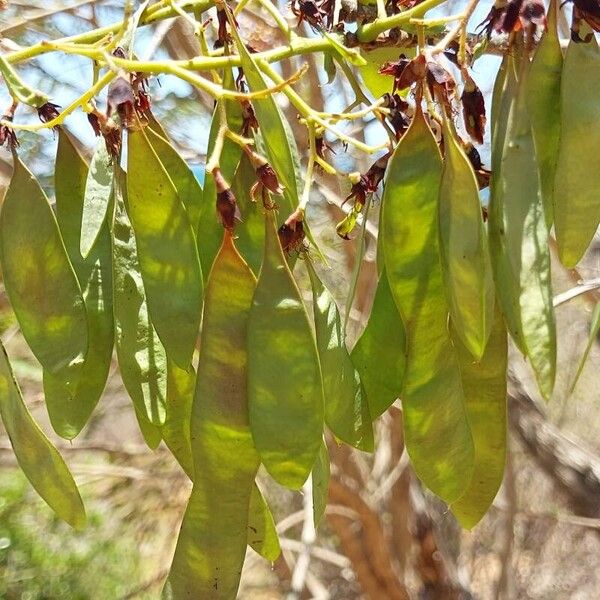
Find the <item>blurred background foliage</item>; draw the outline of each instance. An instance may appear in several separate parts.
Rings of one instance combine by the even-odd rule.
[[[403,447],[400,407],[395,407],[377,422],[377,451],[371,456],[329,443],[333,466],[328,513],[314,541],[306,537],[302,495],[285,491],[262,476],[262,486],[273,507],[284,551],[278,563],[269,566],[249,550],[240,591],[243,600],[322,600],[491,599],[588,600],[600,596],[600,452],[598,406],[599,347],[595,344],[581,379],[573,394],[568,390],[586,341],[591,312],[600,295],[594,290],[558,306],[559,376],[554,396],[548,404],[541,404],[526,363],[513,351],[510,387],[510,451],[504,484],[491,510],[473,532],[461,531],[446,507],[422,489],[411,470]],[[158,599],[191,484],[161,445],[154,453],[145,448],[114,362],[105,394],[85,431],[71,444],[57,442],[83,492],[91,522],[82,534],[56,521],[18,471],[7,438],[0,427],[0,599]],[[81,32],[122,19],[122,0],[11,0],[0,14],[0,51]],[[180,150],[201,177],[213,100],[172,77],[150,82],[154,111]],[[332,268],[319,271],[343,308],[357,254],[357,240],[343,241],[334,233],[348,185],[345,179],[319,175],[309,204],[309,219]],[[90,63],[76,57],[51,54],[21,66],[21,74],[64,107],[92,81]],[[0,287],[0,334],[9,351],[28,406],[47,433],[51,432],[43,402],[40,369],[19,335],[4,290]],[[139,32],[136,49],[140,56],[184,58],[197,54],[196,39],[185,20],[176,18]],[[357,293],[350,315],[350,343],[357,336],[369,312],[374,289],[377,210],[371,211]],[[355,96],[340,76],[328,85],[319,57],[309,57],[313,67],[296,88],[314,105],[337,111],[351,103]],[[21,133],[22,155],[51,194],[56,143],[52,131],[39,134]],[[241,34],[259,50],[282,41],[269,16],[250,5],[240,19]],[[600,264],[597,239],[577,272],[567,271],[554,261],[554,287],[557,297],[582,281],[598,280]],[[359,156],[334,144],[334,164],[343,172],[366,170],[374,158]],[[474,73],[488,100],[499,58],[487,55],[476,64]],[[95,140],[85,117],[80,111],[66,121],[88,156]],[[353,125],[368,142],[380,136],[379,124],[368,119]],[[9,153],[0,149],[0,188],[5,186],[11,170]],[[493,2],[482,0],[472,22],[480,23]],[[296,567],[299,556],[309,557],[308,568],[300,578]],[[443,12],[456,13],[462,8],[462,0],[447,2]],[[299,58],[280,65],[284,74],[296,71]],[[19,108],[18,121],[36,120],[38,116]],[[307,142],[296,128],[298,147],[305,152]],[[489,134],[480,150],[484,159],[488,156]],[[5,91],[0,90],[0,108],[9,103]],[[288,110],[289,123],[295,128],[296,116]],[[295,23],[288,6],[280,8]]]

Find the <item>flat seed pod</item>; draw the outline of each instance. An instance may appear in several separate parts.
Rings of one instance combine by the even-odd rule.
[[[395,303],[390,289],[385,267],[380,274],[370,315],[366,326],[351,353],[352,362],[360,374],[362,383],[366,393],[371,418],[375,419],[386,411],[401,394],[406,362],[406,334],[403,322]]]
[[[217,192],[212,174],[206,172],[203,188],[203,193],[197,229],[196,229],[198,249],[204,280],[206,281],[215,257],[220,247],[222,237],[216,207]],[[242,128],[242,110],[239,102],[221,99],[215,105],[208,138],[207,153],[208,158],[213,153],[221,124],[221,105],[224,104],[227,120],[227,124],[231,131],[240,132]],[[225,137],[219,163],[219,168],[224,179],[230,184],[238,167],[242,153],[241,147],[230,139]],[[223,87],[229,89],[235,88],[231,69],[225,69],[223,79]]]
[[[190,365],[199,328],[203,295],[202,278],[195,239],[187,213],[171,180],[149,142],[143,130],[128,133],[127,211],[135,234],[140,268],[145,288],[150,316],[167,354],[179,367],[187,369]]]
[[[513,97],[510,107],[500,170],[494,193],[494,210],[490,212],[490,241],[496,243],[491,245],[497,292],[504,315],[511,314],[518,320],[515,325],[507,319],[511,334],[513,325],[519,328],[519,336],[535,373],[541,393],[546,399],[551,395],[554,384],[556,364],[556,335],[552,297],[548,232],[545,219],[531,126],[527,109],[527,66],[525,62],[521,71],[517,90]]]
[[[0,257],[6,291],[24,336],[33,353],[45,369],[55,373],[74,361],[81,362],[88,349],[87,320],[82,292],[70,262],[52,209],[38,182],[14,153],[14,172],[0,212]]]
[[[510,263],[506,258],[507,253],[505,234],[504,196],[501,173],[502,167],[502,159],[510,110],[517,91],[517,81],[514,61],[511,55],[505,55],[499,71],[494,88],[492,108],[492,153],[491,157],[492,171],[490,183],[490,196],[488,210],[488,228],[490,255],[494,276],[497,302],[499,302],[511,337],[520,351],[526,355],[526,350],[522,332],[520,308],[520,288]]]
[[[283,194],[285,201],[280,212],[280,219],[281,223],[295,209],[299,196],[300,166],[295,139],[273,96],[269,94],[252,102],[260,128],[261,138],[266,149],[269,161],[284,188]],[[251,55],[247,50],[244,44],[240,42],[237,46],[241,63],[249,88],[253,92],[259,92],[265,90],[269,87]]]
[[[445,155],[439,194],[439,217],[440,251],[451,319],[458,337],[477,360],[483,355],[491,327],[494,299],[493,280],[486,233],[483,221],[477,180],[470,162],[458,142],[454,128],[449,119],[445,117],[444,128],[444,145]]]
[[[193,462],[191,446],[191,417],[193,400],[196,383],[196,373],[193,369],[187,370],[181,369],[168,359],[167,364],[167,390],[166,413],[165,421],[161,428],[162,437],[165,443],[189,478],[193,480]]]
[[[259,205],[251,199],[250,191],[256,179],[256,174],[247,156],[243,154],[232,181],[232,191],[236,198],[241,215],[242,221],[236,225],[236,246],[256,275],[259,273],[264,249],[264,217]]]
[[[330,473],[330,462],[328,450],[324,441],[322,441],[312,472],[312,487],[313,509],[313,516],[315,527],[318,527],[325,513],[327,504]]]
[[[112,159],[107,150],[105,140],[101,137],[98,141],[89,167],[83,200],[80,225],[80,252],[82,257],[86,258],[90,252],[100,234],[102,227],[105,222],[113,186],[113,172]]]
[[[278,536],[274,520],[270,510],[258,486],[254,484],[250,497],[250,501],[248,517],[248,545],[254,549],[258,554],[267,560],[274,562],[281,555],[281,550]]]
[[[548,9],[547,26],[532,61],[528,82],[527,105],[530,116],[538,166],[547,225],[551,226],[553,219],[553,205],[554,183],[559,146],[560,130],[560,120],[557,116],[557,109],[560,105],[561,74],[563,63],[563,57],[557,29],[557,0],[552,0]]]
[[[402,398],[406,448],[417,474],[430,489],[448,503],[455,501],[469,484],[473,470],[473,443],[467,417],[458,361],[448,329],[448,310],[440,265],[437,210],[442,164],[436,142],[419,109],[409,128],[400,141],[390,160],[383,199],[383,250],[387,275],[392,294],[406,327],[408,351]]]
[[[332,295],[318,277],[311,262],[307,259],[306,263],[311,283],[313,296],[313,307],[317,347],[322,372],[325,422],[336,437],[348,444],[364,451],[373,451],[373,433],[370,414],[359,375],[353,365],[346,347],[343,333],[342,320]]]
[[[574,267],[581,258],[592,240],[600,221],[600,172],[597,162],[600,151],[600,130],[598,126],[600,119],[600,53],[596,37],[583,21],[579,35],[585,39],[589,33],[589,41],[570,42],[566,53],[562,74],[561,92],[560,141],[554,191],[554,222],[560,260],[567,267]]]
[[[186,209],[194,234],[197,230],[201,208],[203,190],[198,180],[186,162],[169,141],[148,127],[145,131],[152,146],[161,163],[171,179],[177,191],[178,196]]]
[[[287,265],[278,239],[275,216],[272,210],[267,210],[265,217],[265,252],[248,324],[248,389],[251,428],[256,447],[267,470],[277,482],[293,489],[300,489],[312,469],[320,444],[323,428],[323,395],[318,355],[306,311],[297,286]]]
[[[142,436],[146,444],[151,450],[155,450],[159,445],[162,440],[161,429],[149,421],[145,415],[134,409],[135,416]]]
[[[207,283],[197,383],[192,415],[192,449],[194,464],[194,485],[183,520],[168,582],[174,598],[235,598],[238,587],[248,539],[248,514],[254,481],[260,461],[249,430],[246,381],[247,373],[246,329],[256,281],[252,273],[235,248],[230,232],[225,230],[222,247],[217,255]]]
[[[38,493],[59,517],[77,529],[83,528],[86,520],[85,511],[82,501],[73,479],[61,456],[32,418],[24,402],[18,385],[14,377],[4,346],[0,342],[0,415],[20,467]]]
[[[115,333],[117,355],[122,379],[126,389],[137,411],[153,424],[160,425],[164,423],[166,415],[165,406],[167,390],[167,361],[164,349],[149,317],[144,286],[137,257],[136,240],[125,207],[124,195],[126,188],[124,172],[120,171],[115,188],[115,207],[112,234]]]
[[[483,356],[479,362],[474,362],[471,352],[455,337],[461,372],[462,382],[465,395],[467,412],[474,442],[475,454],[475,466],[471,482],[465,492],[452,506],[452,510],[463,527],[470,529],[478,523],[491,505],[502,483],[505,465],[507,441],[507,331],[501,314],[498,308],[495,313],[490,337]]]
[[[79,433],[88,420],[103,393],[109,372],[114,342],[114,327],[112,297],[112,266],[110,233],[107,221],[103,222],[95,242],[86,258],[80,254],[80,240],[81,224],[87,175],[87,166],[65,131],[60,128],[55,173],[56,216],[68,255],[82,289],[87,315],[89,348],[83,364],[67,366],[55,374],[45,371],[43,378],[46,403],[53,428],[61,437],[72,439]]]

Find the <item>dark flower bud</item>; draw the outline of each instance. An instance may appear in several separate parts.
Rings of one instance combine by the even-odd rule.
[[[234,230],[236,221],[241,221],[241,216],[236,199],[229,185],[223,177],[219,168],[215,168],[212,172],[217,193],[216,200],[216,210],[223,227],[230,231]]]
[[[253,151],[247,144],[244,149],[257,175],[258,181],[253,188],[251,194],[253,198],[264,188],[275,194],[279,195],[283,193],[283,188],[279,183],[277,175],[270,164],[266,160],[263,156]]]
[[[125,59],[126,55],[125,50],[120,46],[118,46],[113,50],[112,55],[118,58]]]
[[[483,143],[486,120],[485,104],[483,95],[481,91],[470,76],[466,75],[464,89],[461,98],[465,127],[469,135],[479,144]]]
[[[121,129],[114,120],[109,118],[105,122],[101,124],[101,132],[105,140],[107,151],[112,158],[118,158],[120,154],[122,143],[122,138]]]
[[[388,152],[374,162],[365,174],[364,179],[366,182],[366,193],[374,193],[377,189],[380,183],[384,178],[387,166],[391,153]]]
[[[44,124],[54,119],[60,115],[59,110],[60,106],[51,102],[47,102],[41,106],[37,108],[38,115],[40,119]]]
[[[278,234],[281,246],[284,252],[288,254],[295,250],[300,249],[303,245],[305,234],[303,226],[303,215],[301,211],[297,210],[290,215],[278,230]]]

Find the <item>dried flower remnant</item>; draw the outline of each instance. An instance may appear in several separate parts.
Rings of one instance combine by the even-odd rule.
[[[53,120],[59,116],[59,110],[60,106],[51,102],[47,102],[37,108],[38,115],[40,119],[43,123],[47,123]]]
[[[500,34],[506,34],[526,28],[532,25],[541,26],[545,25],[545,8],[542,0],[497,0],[480,26],[489,39],[493,32]]]
[[[407,59],[403,53],[396,62],[386,62],[379,70],[379,74],[389,75],[394,77],[394,82],[392,92],[394,95],[397,90],[402,90],[410,87],[416,82],[424,79],[427,71],[427,64],[425,56],[421,54],[411,60]]]
[[[229,185],[223,177],[219,168],[215,168],[212,172],[217,193],[216,200],[216,208],[218,216],[224,228],[230,231],[234,230],[236,221],[241,222],[241,214],[235,197]]]
[[[437,98],[439,102],[446,106],[447,110],[451,108],[451,101],[453,97],[456,83],[452,75],[438,63],[430,60],[426,65],[426,72],[425,77],[429,90],[433,97]]]
[[[242,116],[243,119],[241,133],[245,138],[253,132],[259,130],[259,124],[257,119],[255,113],[254,109],[250,101],[246,100],[241,100]]]
[[[0,147],[6,145],[7,148],[11,150],[15,150],[20,146],[15,131],[8,125],[4,125],[0,125]],[[2,121],[6,121],[13,122],[15,112],[18,104],[14,101],[1,118]]]
[[[123,76],[118,76],[109,86],[107,100],[107,116],[110,117],[116,112],[119,116],[123,125],[128,128],[133,125],[134,119],[136,100],[132,86],[129,80]]]
[[[485,104],[483,94],[472,78],[468,74],[464,73],[464,88],[461,98],[463,113],[463,118],[467,132],[478,144],[483,144],[484,135],[486,120]]]
[[[407,112],[409,105],[399,94],[385,94],[383,97],[384,102],[382,106],[390,111],[387,118],[395,132],[398,139],[402,136],[407,129],[410,123],[410,119]]]
[[[483,167],[480,155],[474,145],[469,142],[465,142],[461,140],[462,147],[474,170],[478,182],[479,190],[483,189],[489,186],[491,172]]]
[[[271,166],[263,156],[252,150],[249,145],[245,145],[244,150],[249,159],[252,166],[255,170],[258,181],[253,186],[251,190],[251,197],[254,202],[260,194],[264,200],[265,189],[274,194],[281,195],[283,192],[283,188],[280,184],[277,175]]]
[[[286,254],[290,254],[293,251],[300,251],[304,246],[305,231],[303,225],[303,213],[299,210],[295,210],[278,229],[278,234],[281,246],[283,250]]]
[[[314,31],[319,31],[323,29],[324,25],[323,18],[327,16],[327,12],[320,7],[314,0],[293,0],[291,4],[291,9],[293,13],[298,19],[297,27],[304,21],[308,23]]]

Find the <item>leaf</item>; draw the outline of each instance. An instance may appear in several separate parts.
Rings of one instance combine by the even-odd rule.
[[[136,242],[126,210],[124,194],[126,190],[125,174],[119,170],[115,190],[115,211],[112,229],[113,274],[114,290],[114,310],[117,356],[124,385],[138,412],[155,425],[163,425],[166,415],[165,406],[167,390],[167,360],[164,349],[149,317],[145,292],[137,256]]]
[[[552,298],[548,231],[545,221],[540,183],[537,173],[536,157],[527,106],[527,63],[524,64],[516,93],[512,94],[500,168],[492,193],[489,217],[490,242],[495,276],[496,288],[502,309],[512,334],[514,328],[531,363],[541,392],[546,399],[550,396],[554,385],[556,364],[556,335]],[[493,151],[500,151],[495,145]]]
[[[293,489],[299,489],[310,474],[320,444],[323,428],[323,394],[318,356],[308,317],[297,286],[287,265],[278,239],[274,211],[267,211],[265,217],[265,249],[263,262],[252,304],[248,327],[248,392],[251,429],[256,447],[267,470],[277,482]]]
[[[88,343],[87,322],[83,296],[63,243],[53,211],[38,182],[18,157],[14,154],[14,172],[0,212],[0,257],[6,291],[24,336],[33,353],[45,369],[55,373],[76,360],[80,362],[87,352]]]
[[[170,588],[175,598],[235,598],[238,587],[247,544],[248,513],[254,481],[260,461],[249,429],[246,381],[247,372],[246,329],[256,281],[250,269],[236,250],[230,233],[225,231],[222,245],[213,265],[207,285],[197,383],[192,415],[192,448],[194,463],[194,485],[181,527],[169,579]]]
[[[252,488],[250,499],[248,521],[248,545],[252,547],[258,554],[267,560],[273,562],[277,560],[281,553],[280,544],[272,514],[256,483]]]
[[[185,207],[194,233],[197,231],[200,216],[203,191],[195,175],[186,162],[168,140],[156,133],[151,129],[147,127],[146,132],[150,143],[162,165],[174,184],[179,198]]]
[[[325,513],[328,499],[328,491],[330,475],[330,464],[329,455],[326,444],[322,441],[316,461],[312,471],[312,487],[313,509],[313,516],[315,528],[319,526]]]
[[[450,119],[444,118],[444,145],[445,155],[439,194],[439,226],[442,266],[451,319],[459,338],[477,360],[482,357],[489,335],[492,321],[494,298],[493,280],[486,233],[483,221],[477,181],[470,162],[461,147]]]
[[[416,473],[430,489],[448,503],[455,501],[469,484],[473,470],[473,443],[466,412],[458,361],[447,327],[448,312],[439,257],[437,203],[442,167],[436,140],[418,109],[408,130],[401,139],[390,160],[382,204],[383,212],[383,250],[387,275],[392,294],[406,327],[407,339],[407,358],[402,399],[406,447]]]
[[[600,331],[600,302],[597,302],[593,312],[592,316],[588,341],[580,362],[575,376],[570,388],[570,393],[573,393],[574,390],[580,377],[592,347]]]
[[[322,374],[325,422],[336,437],[348,444],[364,451],[373,452],[373,431],[368,407],[359,376],[353,365],[346,347],[343,332],[342,321],[337,307],[331,294],[318,277],[311,262],[307,259],[306,264],[311,282],[313,297],[313,307],[317,346]]]
[[[37,492],[59,517],[78,530],[84,527],[86,519],[85,511],[81,498],[71,475],[61,456],[33,419],[24,402],[18,385],[14,377],[4,346],[0,342],[0,415],[20,467]]]
[[[99,235],[105,221],[113,186],[113,174],[112,159],[107,150],[104,138],[99,138],[89,169],[85,189],[81,214],[81,226],[80,249],[82,257],[87,258]]]
[[[139,263],[147,299],[150,316],[167,354],[179,367],[187,369],[190,365],[199,328],[203,294],[202,277],[196,244],[189,218],[172,182],[150,144],[143,130],[128,133],[128,168],[127,185],[128,199],[127,210],[135,234]]]
[[[111,363],[114,339],[112,263],[110,233],[106,217],[102,224],[98,236],[87,257],[83,258],[80,251],[81,218],[84,206],[87,166],[70,139],[69,134],[60,128],[55,174],[56,216],[65,246],[83,293],[87,316],[89,347],[83,364],[66,366],[55,374],[44,371],[44,391],[50,420],[54,429],[61,437],[72,439],[79,433],[88,420],[99,400],[105,387]]]
[[[373,420],[385,412],[401,394],[406,362],[406,334],[403,322],[393,298],[384,266],[380,275],[369,319],[365,328],[352,350],[351,359],[359,373],[365,390],[370,413]]]
[[[557,117],[557,109],[560,105],[561,74],[563,63],[563,57],[557,29],[557,0],[552,0],[548,10],[547,27],[538,46],[531,65],[528,83],[527,105],[531,120],[532,130],[540,178],[547,227],[551,227],[553,219],[553,204],[554,184],[560,136],[560,121]]]
[[[589,42],[570,42],[566,54],[562,73],[560,127],[560,143],[556,171],[554,197],[554,221],[560,261],[567,267],[574,267],[583,255],[597,230],[600,219],[600,196],[597,192],[600,187],[600,171],[597,167],[597,158],[600,152],[600,132],[597,125],[600,120],[600,104],[596,101],[600,95],[600,54],[597,40],[583,21],[579,36],[584,37],[589,33]]]
[[[503,479],[507,446],[507,407],[506,403],[507,389],[507,333],[500,311],[496,309],[489,341],[484,354],[479,362],[475,362],[471,354],[458,338],[455,338],[460,365],[462,382],[465,395],[467,412],[473,436],[475,453],[475,465],[471,482],[465,492],[452,506],[452,510],[463,527],[471,530],[485,514],[495,498]]]

